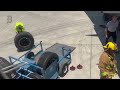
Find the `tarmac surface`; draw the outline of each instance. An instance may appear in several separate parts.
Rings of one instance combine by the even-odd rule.
[[[98,66],[99,58],[100,56],[103,51],[103,46],[105,42],[105,38],[104,29],[98,26],[102,24],[106,25],[105,24],[104,20],[103,22],[102,13],[99,11],[0,11],[0,56],[6,58],[8,61],[8,56],[18,57],[21,56],[21,55],[26,52],[20,52],[18,53],[16,48],[14,44],[14,38],[16,34],[14,29],[15,25],[16,22],[19,21],[23,22],[25,25],[25,29],[33,35],[35,40],[35,44],[39,43],[41,40],[43,43],[43,48],[45,49],[56,43],[59,43],[71,46],[76,47],[72,54],[72,62],[70,66],[74,65],[72,66],[78,67],[76,66],[80,64],[84,67],[81,69],[75,69],[75,71],[69,71],[65,77],[62,78],[65,79],[100,79]],[[118,60],[120,56],[118,53],[117,58]],[[10,19],[12,16],[12,20]],[[114,77],[117,78],[119,77]]]

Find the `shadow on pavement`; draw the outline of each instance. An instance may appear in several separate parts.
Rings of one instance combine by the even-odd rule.
[[[88,36],[99,36],[96,34],[87,34],[89,35],[85,35]]]
[[[105,25],[102,19],[102,15],[100,14],[103,14],[99,11],[85,11],[85,12],[91,21],[93,22],[95,31],[98,36],[100,41],[101,41],[102,45],[105,45],[105,37],[104,28],[100,27],[101,24]]]
[[[98,36],[100,41],[101,41],[102,45],[105,45],[105,34],[104,30],[105,26],[103,26],[107,24],[103,21],[102,14],[100,11],[85,11],[85,12],[91,21],[93,22],[95,31],[96,32]],[[117,62],[118,66],[117,64],[118,68],[118,75],[120,78],[120,53],[116,53],[116,59],[118,63]],[[117,42],[118,48],[120,51],[120,30],[117,34]],[[111,41],[111,39],[108,40]],[[92,35],[91,34],[91,36],[92,36]]]

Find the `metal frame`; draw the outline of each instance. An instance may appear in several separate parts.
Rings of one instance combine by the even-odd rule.
[[[26,65],[30,65],[41,70],[42,75],[44,75],[44,71],[43,68],[40,67],[32,63],[25,61],[27,59],[22,59],[25,55],[32,51],[32,50],[40,45],[41,49],[36,55],[39,53],[44,52],[43,50],[42,41],[40,41],[40,43],[32,48],[32,49],[27,52],[18,58],[13,58],[15,57],[9,56],[10,63],[13,65],[11,65],[2,69],[3,73],[8,73],[14,70],[19,69],[16,71],[19,75],[19,77],[15,79],[19,79],[21,76],[26,78],[31,79],[31,78],[27,76],[31,73],[33,73],[33,72],[24,68],[21,68]],[[71,54],[72,50],[68,49],[70,50],[68,50],[63,47],[62,50],[63,57],[62,57],[60,61],[64,59],[65,58],[69,59],[70,61],[71,59]],[[27,75],[23,75],[20,73],[19,72],[20,69],[23,69],[29,72],[30,73],[26,76]],[[14,64],[16,62],[19,61],[19,63],[18,64]],[[65,51],[67,51],[67,53],[65,56]]]
[[[12,65],[8,66],[0,70],[4,73],[8,73],[14,70],[18,69],[17,72],[20,76],[23,76],[30,79],[29,77],[27,77],[27,76],[23,75],[20,74],[20,73],[18,73],[19,70],[21,69],[21,67],[26,65],[30,65],[41,70],[43,74],[43,69],[40,67],[39,66],[35,65],[33,63],[26,62],[24,59],[23,60],[21,60],[25,55],[32,51],[34,48],[38,47],[40,44],[41,50],[39,52],[41,51],[42,52],[43,51],[43,47],[42,47],[42,41],[40,41],[40,43],[27,52],[27,53],[24,54],[18,58],[15,58],[15,57],[9,56],[9,60]],[[14,64],[15,62],[19,61],[19,63],[18,64]],[[32,72],[28,70],[27,71]],[[13,61],[13,60],[15,60]],[[19,68],[19,69],[18,69]]]
[[[64,58],[71,59],[71,51],[72,53],[71,49],[68,50],[63,47],[62,49],[62,53]],[[66,51],[68,51],[68,54],[64,55],[65,50]],[[69,57],[68,58],[68,56],[69,56]]]

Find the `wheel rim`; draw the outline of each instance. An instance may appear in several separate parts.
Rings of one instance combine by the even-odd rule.
[[[25,47],[29,46],[30,42],[31,43],[30,39],[29,39],[25,37],[21,38],[19,41],[19,45]]]
[[[67,65],[66,67],[65,65],[63,72],[63,73],[67,73],[68,69]]]

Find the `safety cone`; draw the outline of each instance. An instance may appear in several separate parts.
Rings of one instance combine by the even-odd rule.
[[[77,67],[77,69],[82,69],[83,67],[83,66],[79,64]]]
[[[74,71],[75,69],[74,65],[73,67],[72,65],[70,68],[71,71]]]

